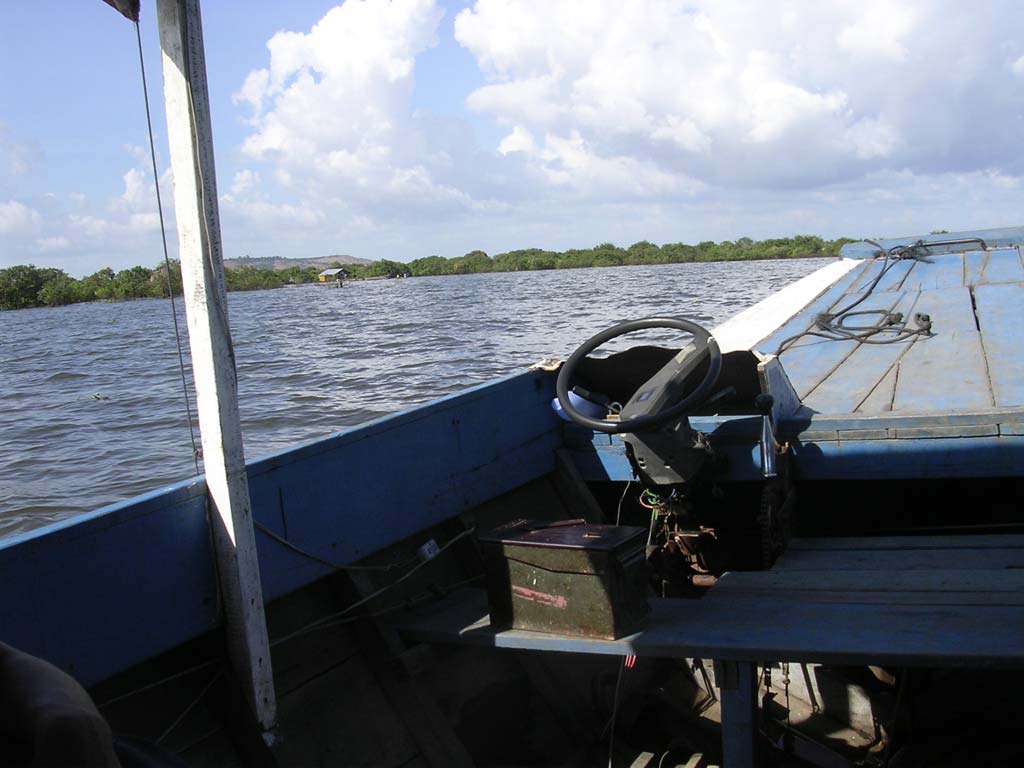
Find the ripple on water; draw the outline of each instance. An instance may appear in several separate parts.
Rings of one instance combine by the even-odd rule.
[[[233,330],[246,456],[259,457],[523,368],[542,357],[566,357],[581,341],[617,321],[653,315],[684,315],[711,326],[824,264],[827,259],[489,274],[349,284],[337,291],[315,286],[229,295],[229,314]],[[0,350],[0,435],[0,537],[55,522],[190,476],[194,472],[169,303],[165,299],[3,312],[4,342]]]

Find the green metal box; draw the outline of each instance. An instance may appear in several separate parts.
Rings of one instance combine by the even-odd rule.
[[[487,573],[487,591],[492,626],[614,640],[635,632],[642,626],[649,610],[645,553],[646,529],[636,527],[588,524],[580,520],[544,522],[519,519],[506,524],[480,537]]]

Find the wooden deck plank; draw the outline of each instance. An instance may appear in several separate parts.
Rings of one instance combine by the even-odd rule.
[[[844,362],[861,346],[859,342],[852,340],[831,340],[813,336],[806,336],[795,342],[779,357],[796,391],[804,400],[818,388],[820,384],[837,370],[844,366]],[[905,295],[901,293],[872,293],[854,311],[872,310],[893,311]],[[826,408],[808,404],[817,410],[834,412],[834,408],[826,402]],[[842,309],[849,305],[848,299],[853,297],[846,296],[838,308]]]
[[[910,273],[901,286],[902,290],[933,290],[964,286],[964,253],[947,253],[945,254],[934,254],[927,257],[927,261],[919,261],[917,265]]]
[[[866,290],[870,285],[873,280],[877,277],[883,266],[883,262],[880,258],[869,262],[869,266],[861,272],[857,279],[852,285],[849,290],[850,293],[860,293]],[[893,263],[893,269],[900,265],[897,263]],[[885,276],[888,277],[889,273]]]
[[[897,361],[857,407],[854,412],[864,414],[882,414],[890,412],[895,392],[895,387],[897,380],[899,363]]]
[[[708,593],[705,599],[730,599],[736,597],[773,599],[781,598],[787,601],[866,604],[919,605],[1005,605],[1024,606],[1024,570],[960,570],[944,569],[909,571],[851,571],[847,570],[734,572],[725,574]]]
[[[1024,549],[1018,548],[1001,549],[978,549],[944,550],[940,549],[853,551],[803,550],[787,550],[777,561],[775,568],[781,571],[818,571],[827,570],[872,571],[884,570],[897,571],[909,571],[929,569],[946,570],[996,570],[1024,568]]]
[[[942,667],[1024,667],[1024,609],[1014,606],[833,605],[741,598],[730,600],[689,600],[653,599],[646,629],[619,640],[599,640],[517,630],[496,630],[490,626],[484,590],[464,590],[426,608],[395,617],[395,626],[412,640],[562,652],[747,661],[755,659],[851,664]]]
[[[829,310],[843,300],[850,285],[855,284],[864,271],[870,268],[870,264],[866,263],[856,267],[840,279],[830,288],[822,293],[818,298],[811,302],[797,315],[767,335],[751,347],[767,354],[775,352],[779,344],[786,339],[804,331],[813,326],[816,314]]]
[[[973,286],[979,282],[989,257],[989,251],[975,250],[964,253],[964,285]]]
[[[906,260],[902,260],[893,264],[883,277],[879,281],[875,289],[876,292],[887,292],[900,290],[903,284],[919,262],[915,260],[910,259]]]
[[[1011,249],[1000,249],[989,252],[989,257],[978,282],[986,285],[1008,283],[1021,283],[1024,279],[1024,265],[1022,265],[1020,253],[1016,247]]]
[[[833,413],[852,413],[872,392],[914,342],[909,340],[891,344],[862,344],[856,347],[831,374],[827,375],[815,388],[804,397],[804,404],[818,412]],[[905,318],[911,318],[920,295],[918,292],[905,292],[901,294],[876,294],[880,297],[898,297],[892,307],[894,311],[901,312]]]
[[[956,535],[919,536],[840,537],[816,538],[795,538],[789,543],[788,550],[840,551],[845,550],[860,550],[865,551],[935,549],[957,550],[966,549],[1024,549],[1024,535],[1012,534],[1000,534],[978,535],[958,534]]]
[[[1024,285],[1017,282],[997,285],[980,285],[975,290],[976,307],[984,349],[987,357],[994,399],[996,406],[1013,406],[1024,404],[1024,352],[1020,340],[1021,331],[1024,326]]]
[[[958,411],[992,407],[993,401],[981,339],[976,327],[970,292],[965,286],[926,291],[916,305],[916,311],[929,314],[932,320],[934,336],[916,342],[901,360],[893,407],[893,411]]]

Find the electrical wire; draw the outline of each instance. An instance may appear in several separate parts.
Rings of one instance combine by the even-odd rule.
[[[623,663],[619,668],[613,698],[613,707],[611,719],[609,738],[609,745],[608,768],[612,768],[613,761],[614,747],[615,728],[621,683],[626,664],[627,657],[623,657]]]
[[[163,209],[158,174],[147,82],[145,71],[140,26],[137,20],[135,24],[137,36],[138,49],[150,151],[158,211],[168,292],[172,312],[182,388],[192,448],[192,456],[196,474],[200,475],[199,460],[201,451],[197,444],[183,356],[183,350],[174,294]]]
[[[200,692],[184,710],[164,731],[154,742],[158,745],[162,744],[166,739],[199,703],[221,676],[224,671],[218,670]]]
[[[338,571],[369,572],[387,572],[399,569],[414,562],[419,558],[414,558],[384,565],[357,565],[343,564],[329,560],[299,547],[290,541],[282,537],[270,528],[255,520],[253,524],[256,529],[283,546],[302,556]]]
[[[627,483],[620,498],[617,510],[616,519],[615,525],[616,523],[617,527],[620,523],[622,507],[623,502],[632,483],[633,479],[631,478]]]
[[[916,328],[909,328],[902,313],[881,309],[852,311],[871,295],[882,278],[900,261],[908,259],[925,261],[922,249],[925,245],[921,240],[909,246],[898,245],[885,250],[874,240],[865,240],[877,247],[884,256],[880,270],[859,298],[840,310],[820,313],[816,316],[812,328],[793,335],[780,342],[775,352],[775,356],[780,356],[798,340],[808,336],[822,338],[829,341],[852,340],[862,344],[891,344],[933,335],[931,319],[926,313],[915,313],[913,318]],[[849,317],[878,316],[877,322],[856,326],[846,324]],[[882,338],[876,338],[881,334],[893,334]]]
[[[271,642],[271,648],[288,640],[311,631],[319,627],[342,617],[359,607],[369,602],[408,579],[428,564],[434,561],[442,553],[459,541],[475,532],[475,526],[458,534],[440,548],[433,558],[423,561],[389,584],[364,597],[343,609],[314,621],[297,630]]]

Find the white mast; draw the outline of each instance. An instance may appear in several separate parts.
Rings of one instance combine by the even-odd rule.
[[[258,723],[267,731],[276,723],[276,702],[238,409],[236,369],[228,323],[210,115],[199,4],[199,0],[158,0],[157,6],[163,64],[164,88],[180,258],[206,478],[221,588],[224,597],[228,644],[232,665]]]

